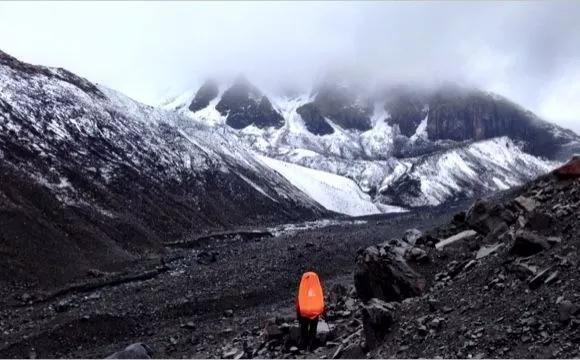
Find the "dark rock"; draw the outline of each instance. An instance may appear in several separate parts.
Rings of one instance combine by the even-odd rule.
[[[288,330],[288,337],[289,341],[293,344],[298,344],[300,340],[301,332],[300,327],[298,326],[291,326]]]
[[[437,330],[438,330],[441,328],[442,324],[442,320],[440,318],[436,318],[432,320],[431,320],[428,325],[430,329]]]
[[[405,231],[402,240],[412,246],[414,246],[415,245],[417,240],[422,236],[422,232],[420,230],[416,229],[409,229]]]
[[[429,258],[427,252],[421,248],[413,247],[407,253],[407,258],[412,261],[417,262],[425,262],[429,261]]]
[[[209,251],[201,251],[197,256],[197,261],[199,264],[206,265],[213,263],[217,261],[217,252]]]
[[[223,314],[225,316],[223,317],[229,318],[233,317],[234,313],[235,312],[231,309],[227,309],[229,310],[225,310]]]
[[[563,323],[566,323],[570,321],[571,317],[576,315],[580,313],[580,306],[569,301],[565,300],[561,301],[558,305],[559,321]]]
[[[216,82],[212,80],[208,80],[203,84],[197,92],[194,98],[189,106],[189,110],[195,112],[204,108],[208,106],[210,102],[218,96],[219,92],[218,86],[217,86]]]
[[[516,233],[514,242],[510,250],[511,254],[519,256],[529,256],[550,248],[549,244],[546,238],[542,236],[528,231],[521,230]]]
[[[549,276],[551,268],[548,268],[540,272],[530,280],[528,284],[531,289],[536,289],[540,287],[545,281]]]
[[[515,263],[508,267],[510,271],[514,273],[522,280],[537,273],[537,267],[535,266],[520,262],[515,262]]]
[[[366,359],[366,355],[363,349],[360,344],[350,344],[343,348],[339,349],[340,351],[335,352],[334,356],[332,357],[335,359]]]
[[[424,235],[418,239],[417,238],[416,245],[424,246],[429,247],[431,247],[429,248],[435,247],[436,244],[440,242],[440,239],[438,239],[432,236],[427,234],[428,235]]]
[[[281,330],[279,326],[274,323],[269,322],[266,326],[264,330],[264,334],[267,340],[275,340],[280,339],[284,336],[284,332]]]
[[[453,308],[448,306],[445,306],[442,308],[442,312],[445,314],[449,313],[453,311]]]
[[[469,263],[471,267],[472,266],[475,265],[471,262],[475,260],[468,260],[460,262],[454,261],[452,261],[447,265],[448,271],[447,275],[452,278],[456,276],[460,273],[465,270],[466,267]]]
[[[308,131],[316,135],[326,135],[334,133],[334,130],[322,115],[314,103],[308,103],[301,106],[296,110],[301,117]]]
[[[518,196],[514,201],[518,206],[527,212],[531,212],[533,211],[539,206],[538,202],[533,199],[526,197],[522,196]]]
[[[124,350],[114,353],[106,358],[108,359],[149,359],[152,354],[152,350],[146,345],[142,343],[137,343],[127,346]]]
[[[362,312],[364,332],[367,344],[372,349],[379,345],[390,330],[390,329],[394,322],[394,314],[395,308],[392,304],[384,302],[378,299],[374,298],[363,306]]]
[[[516,220],[517,218],[513,211],[512,211],[508,209],[504,209],[501,213],[501,218],[508,224],[513,224]]]
[[[460,224],[461,224],[465,223],[466,219],[466,213],[465,211],[461,211],[453,216],[453,223]]]
[[[502,229],[507,229],[507,225],[502,216],[503,209],[500,205],[490,203],[482,200],[477,200],[467,212],[466,219],[467,224],[473,229],[483,235],[487,235],[491,233],[497,234]]]
[[[550,229],[554,225],[554,220],[552,216],[548,214],[541,212],[537,211],[533,211],[530,215],[527,221],[526,226],[528,229],[536,231],[541,231],[543,232]]]
[[[329,299],[331,303],[337,303],[348,296],[348,289],[344,286],[341,284],[334,284],[331,288],[329,294]]]
[[[54,307],[55,312],[60,313],[65,312],[72,308],[73,307],[73,303],[69,300],[65,299],[66,300],[62,300],[55,304]]]
[[[357,269],[355,273],[355,285],[358,297],[362,300],[367,301],[372,298],[376,298],[387,301],[400,301],[406,298],[416,296],[421,294],[425,288],[426,282],[424,278],[410,267],[402,257],[395,253],[388,247],[381,247],[373,246],[358,252],[357,259]]]
[[[427,301],[428,302],[429,310],[429,311],[434,312],[438,310],[439,308],[439,301],[434,298],[430,297]]]

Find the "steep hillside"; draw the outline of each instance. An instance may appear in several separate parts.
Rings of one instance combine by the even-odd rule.
[[[250,225],[295,221],[329,215],[327,211],[251,154],[236,138],[202,124],[192,124],[178,114],[145,106],[109,89],[97,86],[64,70],[28,65],[0,51],[0,228],[0,251],[4,256],[0,281],[29,280],[48,287],[85,275],[90,269],[111,270],[137,258],[155,256],[163,252],[161,244],[200,232]]]
[[[359,251],[355,279],[358,297],[365,303],[361,306],[366,344],[361,350],[358,340],[349,344],[351,349],[356,348],[359,354],[369,351],[373,357],[389,358],[441,357],[450,358],[574,358],[579,356],[580,322],[580,307],[578,265],[580,209],[580,158],[576,158],[564,167],[500,198],[478,201],[465,213],[457,214],[451,223],[417,235],[410,241],[396,239]]]

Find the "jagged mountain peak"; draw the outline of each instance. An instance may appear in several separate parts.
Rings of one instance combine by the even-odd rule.
[[[202,85],[196,93],[192,101],[188,107],[190,111],[195,112],[202,109],[207,107],[213,99],[215,99],[219,94],[219,90],[218,83],[212,79],[207,79]]]

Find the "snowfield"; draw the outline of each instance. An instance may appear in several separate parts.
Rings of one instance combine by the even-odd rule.
[[[336,212],[352,216],[360,216],[383,213],[376,205],[372,203],[370,196],[362,191],[354,181],[345,177],[317,170],[312,169],[259,155],[257,156],[260,160],[283,176],[295,186],[327,209]],[[392,212],[403,211],[403,209],[393,207]]]

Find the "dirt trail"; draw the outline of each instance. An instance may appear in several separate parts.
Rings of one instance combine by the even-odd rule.
[[[10,307],[0,310],[0,358],[37,356],[43,358],[62,357],[103,357],[135,342],[145,342],[154,349],[156,357],[220,357],[222,345],[244,331],[259,331],[268,318],[285,313],[292,314],[295,288],[301,272],[312,269],[317,271],[325,284],[350,282],[356,250],[399,236],[408,228],[424,229],[442,223],[466,204],[461,204],[454,207],[413,213],[369,218],[356,223],[348,222],[324,227],[281,234],[275,237],[246,239],[239,237],[229,238],[205,244],[199,249],[171,249],[169,269],[150,279],[122,284],[89,292],[73,293],[52,300],[23,307]],[[197,255],[200,251],[215,252],[217,261],[204,265],[198,263]]]

